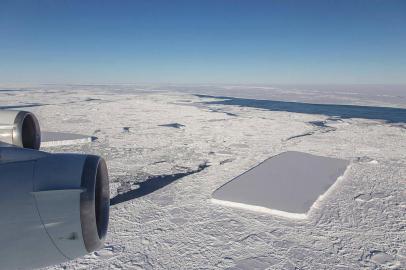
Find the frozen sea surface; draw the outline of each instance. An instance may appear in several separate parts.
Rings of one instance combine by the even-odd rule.
[[[275,156],[268,159],[227,183],[214,192],[213,195],[215,202],[237,207],[242,207],[256,211],[260,211],[279,214],[286,216],[305,218],[307,213],[318,198],[324,194],[336,181],[339,177],[343,175],[349,163],[348,161],[334,158],[330,158],[312,155],[305,153],[292,151],[288,151]]]
[[[314,113],[303,111],[280,110],[235,104],[221,104],[222,98],[195,96],[200,94],[243,98],[253,103],[257,100],[269,100],[316,104],[322,98],[324,103],[406,108],[406,102],[393,96],[406,94],[400,91],[374,92],[368,95],[315,91],[258,89],[256,96],[238,87],[239,95],[230,95],[235,89],[224,90],[224,86],[172,87],[122,85],[27,86],[0,92],[0,107],[12,107],[31,110],[38,116],[43,130],[64,131],[98,137],[93,143],[48,147],[47,151],[57,152],[66,151],[101,155],[106,159],[110,173],[112,206],[109,232],[104,248],[84,257],[49,269],[258,269],[405,269],[406,265],[406,180],[406,127],[402,118],[391,122],[382,118],[333,117],[321,111]],[[300,220],[221,206],[211,202],[213,192],[232,179],[270,157],[286,151],[299,151],[314,155],[351,161],[351,165],[329,194],[313,207],[306,219]],[[182,124],[180,128],[161,126],[174,123]],[[391,97],[378,98],[383,93]]]

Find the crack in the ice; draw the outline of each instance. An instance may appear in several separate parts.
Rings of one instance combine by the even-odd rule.
[[[49,104],[33,103],[31,104],[26,104],[16,105],[4,106],[0,106],[0,109],[16,109],[32,107],[38,107],[47,105]]]
[[[326,121],[312,121],[308,122],[308,123],[314,126],[319,128],[319,130],[320,130],[324,133],[330,132],[331,131],[335,131],[336,129],[337,128],[326,125]]]
[[[292,139],[313,135],[317,132],[326,133],[338,130],[334,127],[333,127],[326,125],[326,121],[309,121],[311,122],[306,122],[309,124],[315,127],[316,127],[316,129],[305,133],[293,136],[290,137],[285,140],[288,141]]]
[[[309,132],[293,136],[290,137],[286,139],[286,141],[290,141],[289,140],[301,137],[313,135],[315,132],[313,131],[311,132]]]
[[[216,109],[210,108],[209,111],[212,112],[223,113],[229,116],[237,117],[238,115],[234,113],[232,113],[218,109]]]

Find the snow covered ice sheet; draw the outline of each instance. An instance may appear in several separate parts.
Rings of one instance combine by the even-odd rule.
[[[305,91],[271,93],[267,96],[250,97],[251,89],[239,87],[248,96],[232,101],[211,97],[202,97],[179,91],[172,87],[171,91],[154,91],[134,85],[98,86],[84,85],[43,85],[35,87],[28,86],[1,94],[0,107],[12,106],[34,112],[38,117],[43,130],[67,131],[77,134],[88,134],[99,138],[92,143],[48,147],[46,151],[57,152],[66,151],[102,155],[106,160],[109,168],[111,196],[116,204],[111,207],[109,230],[105,245],[102,249],[79,259],[47,268],[52,270],[71,269],[75,270],[94,269],[280,269],[405,269],[406,265],[406,180],[406,119],[374,119],[366,118],[364,113],[354,116],[334,117],[322,113],[338,106],[318,108],[304,103],[319,97],[319,93],[313,94]],[[351,162],[342,179],[338,180],[323,199],[312,207],[305,219],[289,219],[273,215],[225,207],[211,202],[213,192],[227,182],[268,158],[287,151],[298,151],[320,156],[347,160]],[[340,103],[373,106],[396,107],[406,112],[406,103],[399,98],[381,100],[360,99],[352,94],[350,100],[339,97]],[[299,104],[287,104],[287,110],[275,110],[274,103],[260,103],[250,98],[274,99],[281,98],[277,93],[283,94],[283,100],[296,100]],[[211,86],[204,86],[210,94],[223,95]],[[327,92],[329,102],[337,100],[335,91]],[[161,126],[178,122],[182,128]],[[302,94],[307,100],[297,100]]]

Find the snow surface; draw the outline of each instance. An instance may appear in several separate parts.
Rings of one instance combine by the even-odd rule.
[[[339,159],[322,157],[294,151],[288,151],[277,155],[266,160],[235,178],[218,189],[213,194],[213,202],[246,209],[277,214],[287,217],[300,218],[306,218],[308,212],[317,199],[325,193],[336,181],[339,177],[343,175],[349,163],[348,161]]]
[[[406,125],[400,121],[386,122],[382,119],[348,118],[332,117],[321,114],[295,112],[255,107],[255,100],[248,106],[221,104],[222,98],[200,97],[192,94],[193,90],[172,87],[172,91],[152,91],[157,87],[119,86],[66,86],[48,85],[32,87],[27,86],[0,93],[0,107],[28,109],[38,116],[43,130],[66,131],[99,137],[94,143],[52,147],[46,149],[55,152],[67,151],[98,154],[106,158],[110,172],[112,201],[117,202],[112,206],[109,233],[104,248],[82,258],[48,269],[300,269],[404,269],[406,264]],[[352,161],[346,173],[313,208],[307,219],[299,220],[221,206],[211,202],[211,194],[222,185],[269,157],[285,151],[297,151]],[[400,98],[381,101],[374,98],[359,99],[353,94],[348,103],[355,104],[406,107]],[[182,129],[159,126],[173,123],[182,124]],[[336,98],[332,90],[328,98],[344,101],[341,95]],[[299,101],[300,90],[292,95],[292,100]],[[301,91],[307,99],[311,100],[311,94]],[[201,92],[214,90],[201,86]],[[288,94],[280,93],[284,98],[289,99]],[[315,120],[326,125],[314,125]]]

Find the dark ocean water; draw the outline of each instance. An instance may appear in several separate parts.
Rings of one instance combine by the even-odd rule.
[[[215,98],[220,100],[202,102],[207,105],[230,105],[263,109],[273,111],[279,111],[310,114],[322,114],[331,117],[344,119],[353,118],[358,118],[376,120],[382,120],[388,123],[392,123],[396,124],[401,123],[406,123],[406,109],[398,108],[369,106],[347,105],[325,104],[318,104],[282,101],[267,100],[240,98],[220,96],[201,95],[197,95],[198,97],[209,98]]]

